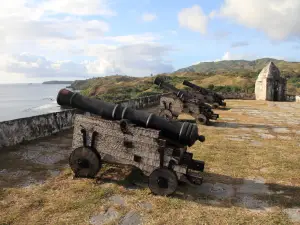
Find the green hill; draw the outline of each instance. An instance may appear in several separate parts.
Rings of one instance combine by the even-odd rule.
[[[200,86],[213,88],[215,91],[222,92],[241,92],[254,93],[255,81],[260,71],[272,60],[280,70],[283,76],[288,79],[288,94],[300,94],[300,62],[290,62],[268,58],[264,58],[253,61],[239,60],[233,60],[214,62],[205,62],[175,71],[175,72],[167,74],[159,74],[155,76],[147,77],[134,77],[123,75],[116,75],[94,78],[86,80],[76,81],[71,85],[72,88],[82,90],[82,93],[88,96],[100,98],[107,101],[120,101],[147,95],[162,93],[163,91],[153,84],[153,81],[156,76],[167,76],[172,84],[181,89],[188,88],[181,84],[185,79]]]
[[[211,73],[217,74],[222,73],[231,73],[235,72],[242,73],[252,73],[250,72],[258,73],[272,60],[280,70],[283,76],[289,77],[290,76],[295,76],[300,75],[300,62],[288,62],[283,60],[279,60],[271,58],[261,58],[263,59],[252,60],[254,61],[238,60],[228,60],[213,62],[202,62],[198,64],[190,66],[186,68],[183,68],[175,72],[188,72]]]

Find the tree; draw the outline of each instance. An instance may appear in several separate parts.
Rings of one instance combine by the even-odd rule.
[[[208,85],[208,89],[213,90],[215,86],[213,84],[209,84],[211,85]]]

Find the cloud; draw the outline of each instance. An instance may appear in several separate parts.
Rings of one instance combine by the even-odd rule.
[[[4,72],[18,74],[22,74],[26,77],[82,77],[87,74],[87,70],[83,64],[75,63],[71,61],[58,61],[54,62],[49,60],[42,56],[38,56],[27,53],[21,53],[23,54],[15,55],[10,57],[6,57],[5,64],[1,66]]]
[[[82,50],[84,55],[96,58],[95,60],[84,60],[79,63],[73,62],[69,60],[52,61],[43,56],[26,53],[15,55],[0,55],[1,62],[0,65],[0,69],[1,73],[10,74],[18,74],[23,75],[28,78],[55,77],[65,78],[70,77],[86,77],[119,74],[124,74],[132,76],[147,76],[151,74],[170,72],[174,71],[171,61],[165,60],[165,58],[169,52],[173,51],[172,47],[151,43],[145,43],[143,44],[133,44],[120,46],[99,44],[89,45],[86,49]]]
[[[191,30],[196,32],[200,32],[201,34],[205,34],[207,30],[208,17],[206,16],[200,6],[196,5],[195,5],[190,8],[185,8],[181,10],[178,14],[178,18],[179,24],[180,26]]]
[[[225,52],[221,59],[217,59],[213,61],[231,60],[253,60],[259,58],[257,55],[248,53],[238,54],[229,52],[230,51]]]
[[[107,23],[100,20],[93,20],[83,21],[85,20],[69,17],[60,20],[56,19],[49,19],[38,21],[24,21],[14,20],[4,21],[0,21],[0,25],[2,28],[2,35],[12,40],[31,40],[35,41],[45,39],[63,39],[67,40],[78,39],[87,39],[98,38],[99,36],[103,36],[104,33],[109,31],[109,26]]]
[[[152,74],[163,73],[168,72],[172,72],[174,69],[171,62],[164,59],[168,54],[170,52],[174,50],[171,47],[154,44],[145,43],[143,44],[136,44],[121,46],[110,46],[100,45],[90,46],[87,51],[86,54],[90,56],[95,56],[99,58],[94,61],[86,61],[85,64],[90,74],[125,74],[135,76],[146,76]]]
[[[235,42],[231,44],[231,48],[236,48],[246,46],[250,45],[249,44],[249,43],[245,41],[240,41],[242,42]]]
[[[40,7],[41,8],[45,11],[51,13],[63,13],[71,15],[77,15],[84,16],[97,15],[112,16],[116,15],[116,12],[112,10],[110,6],[109,5],[107,0],[71,0],[73,1],[67,0],[44,0]]]
[[[147,43],[152,43],[160,39],[160,37],[161,36],[150,33],[146,33],[142,34],[127,35],[119,36],[111,36],[103,37],[102,40],[113,41],[118,43],[129,44]]]
[[[105,36],[111,30],[109,20],[102,20],[100,16],[112,16],[116,14],[107,0],[76,0],[72,1],[62,0],[12,0],[0,8],[0,82],[15,81],[22,79],[39,80],[54,77],[64,79],[80,77],[103,76],[119,73],[134,76],[146,76],[151,74],[174,71],[172,64],[167,55],[174,50],[169,46],[157,44],[162,36],[152,33],[132,34],[116,36]],[[150,21],[150,14],[146,20]]]
[[[223,4],[220,9],[210,14],[212,18],[227,18],[237,23],[245,26],[251,28],[259,30],[263,32],[270,38],[274,40],[285,40],[291,38],[300,38],[300,18],[299,14],[300,8],[300,1],[298,0],[229,0],[225,0]]]
[[[149,13],[144,13],[142,16],[142,20],[146,22],[150,22],[158,18],[157,17],[155,14]]]

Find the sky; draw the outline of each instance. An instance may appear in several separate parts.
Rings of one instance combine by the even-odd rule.
[[[258,58],[269,57],[291,61],[300,61],[300,0],[184,0],[59,0],[10,0],[0,7],[0,83],[29,83],[42,82],[48,80],[74,80],[118,74],[133,76],[147,76],[151,74],[166,73],[204,61],[234,60],[238,59],[253,60]]]

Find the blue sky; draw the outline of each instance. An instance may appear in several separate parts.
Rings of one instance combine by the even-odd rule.
[[[293,61],[299,61],[300,42],[300,18],[297,14],[300,10],[300,0],[213,0],[209,1],[199,0],[174,1],[168,0],[133,0],[129,1],[121,0],[46,0],[15,0],[0,9],[0,49],[0,83],[15,82],[38,82],[50,79],[78,79],[115,74],[125,74],[133,76],[146,76],[152,73],[170,72],[197,62],[242,59],[251,60],[264,57],[271,57]]]

